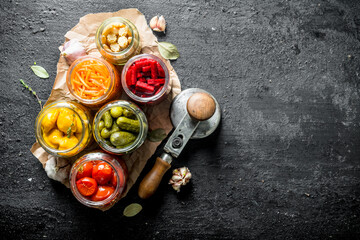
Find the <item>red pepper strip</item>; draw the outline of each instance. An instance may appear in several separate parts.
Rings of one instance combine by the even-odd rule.
[[[155,79],[147,79],[147,83],[150,85],[154,85],[156,83]]]
[[[165,73],[163,68],[162,67],[158,62],[157,64],[157,68],[159,77],[165,78],[163,77],[165,77]]]
[[[139,90],[143,90],[147,92],[152,92],[154,91],[154,87],[145,83],[139,81],[137,82],[136,83],[136,89]]]
[[[158,77],[158,73],[157,69],[156,62],[151,62],[151,77],[152,79],[156,79]]]
[[[149,72],[151,70],[151,66],[144,66],[146,67],[142,67],[142,71],[145,72]]]
[[[129,69],[126,74],[126,82],[128,86],[130,86],[132,82],[132,75],[133,69]]]
[[[136,69],[133,69],[131,77],[131,85],[135,85],[137,81],[137,77],[136,79],[137,75],[136,77],[137,73],[136,75]]]
[[[135,66],[137,69],[140,69],[145,66],[149,65],[148,61],[145,59],[146,60],[142,60],[136,61]]]
[[[148,79],[147,82],[148,84],[153,85],[158,84],[156,83],[163,84],[165,83],[165,79],[160,78],[158,79]]]
[[[145,82],[147,82],[146,78],[142,77],[138,79],[138,81],[143,82],[147,83]]]
[[[137,78],[141,78],[142,77],[142,73],[140,72],[137,73]]]

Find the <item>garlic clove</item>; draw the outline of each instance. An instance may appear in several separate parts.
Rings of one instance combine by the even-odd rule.
[[[157,27],[160,32],[165,32],[166,26],[166,22],[164,17],[162,16],[160,16],[157,24]]]
[[[152,18],[149,23],[151,29],[152,29],[156,28],[158,20],[159,19],[158,16],[156,16]]]
[[[149,23],[150,27],[153,31],[161,32],[165,32],[166,27],[166,23],[165,18],[161,15],[160,17],[156,16],[151,19]]]
[[[171,180],[175,181],[176,182],[182,180],[182,177],[177,175],[174,175]]]

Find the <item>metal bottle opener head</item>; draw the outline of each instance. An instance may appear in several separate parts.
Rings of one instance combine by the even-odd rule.
[[[193,94],[198,93],[206,93],[210,95],[214,100],[216,104],[216,108],[215,112],[212,117],[207,120],[199,122],[199,124],[194,132],[191,137],[191,139],[198,139],[203,138],[208,136],[215,131],[218,126],[220,122],[221,116],[221,111],[220,106],[215,98],[211,94],[206,91],[202,89],[196,88],[191,88],[183,91],[178,95],[174,99],[171,106],[170,115],[171,120],[174,127],[176,128],[179,124],[185,115],[188,114],[186,106],[188,100]]]

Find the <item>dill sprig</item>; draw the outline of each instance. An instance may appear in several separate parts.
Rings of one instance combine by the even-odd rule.
[[[74,126],[75,114],[73,114],[73,120],[71,124],[67,130],[67,138],[70,138],[71,137],[72,127]]]
[[[39,104],[42,110],[42,105],[41,101],[35,91],[30,87],[21,79],[20,80],[21,84],[27,89],[36,97]]]

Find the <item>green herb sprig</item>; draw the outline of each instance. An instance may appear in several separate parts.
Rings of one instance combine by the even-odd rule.
[[[67,138],[70,138],[71,136],[72,127],[74,126],[75,114],[73,114],[73,120],[71,124],[67,130]]]
[[[21,84],[33,94],[36,98],[42,110],[42,105],[41,101],[38,96],[36,92],[30,87],[21,79],[20,80]]]

